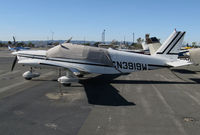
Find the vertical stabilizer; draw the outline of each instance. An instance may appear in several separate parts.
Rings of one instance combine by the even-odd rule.
[[[165,57],[172,60],[176,60],[178,58],[178,54],[182,45],[185,33],[186,32],[177,31],[175,30],[167,39],[159,49],[158,49],[154,55],[154,56]]]

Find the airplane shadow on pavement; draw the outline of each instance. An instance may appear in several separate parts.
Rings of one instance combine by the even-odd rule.
[[[130,102],[120,95],[119,91],[114,87],[110,84],[119,84],[123,85],[130,84],[195,84],[200,82],[199,80],[192,80],[196,82],[174,81],[164,81],[142,80],[118,80],[120,79],[115,80],[115,78],[119,77],[121,75],[101,75],[91,78],[80,79],[78,83],[82,84],[85,90],[87,98],[89,103],[95,105],[115,106],[132,106],[137,105],[133,102]],[[54,81],[56,80],[48,79],[36,79],[32,81]],[[82,87],[78,85],[79,86],[69,86],[72,87]]]
[[[191,78],[189,79],[199,84],[200,82],[200,78]]]
[[[183,82],[175,81],[177,82],[173,81],[157,81],[143,80],[114,80],[112,81],[111,82],[111,83],[116,84],[197,84],[193,82]]]
[[[196,74],[196,72],[194,71],[189,70],[185,69],[171,69],[171,71],[176,72],[183,74]]]
[[[98,105],[115,106],[132,106],[136,105],[135,103],[131,102],[129,102],[118,93],[120,92],[109,83],[115,78],[119,77],[121,75],[100,75],[96,77],[84,80],[80,80],[79,84],[80,83],[84,86],[87,97],[90,104]]]
[[[117,106],[132,106],[136,105],[135,103],[131,102],[129,102],[119,94],[119,91],[110,84],[123,84],[121,85],[128,84],[197,84],[194,82],[188,82],[170,81],[160,81],[142,80],[113,80],[116,78],[120,76],[121,75],[100,75],[93,78],[81,80],[78,82],[81,83],[85,89],[86,94],[88,99],[88,102],[91,104],[98,105]]]

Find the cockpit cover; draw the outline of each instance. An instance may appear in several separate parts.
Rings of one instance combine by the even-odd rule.
[[[91,62],[105,65],[112,66],[112,61],[109,55],[107,50],[102,48],[93,47],[81,45],[74,44],[68,43],[64,43],[66,44],[58,45],[52,48],[47,51],[47,58],[59,58],[66,59],[83,60],[89,62]]]

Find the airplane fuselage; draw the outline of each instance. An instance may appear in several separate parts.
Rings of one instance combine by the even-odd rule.
[[[110,49],[108,51],[110,55],[113,62],[114,67],[120,71],[124,73],[128,73],[136,71],[149,70],[151,70],[164,67],[168,67],[169,66],[165,65],[166,61],[166,59],[159,58],[141,54],[133,53],[122,52]]]

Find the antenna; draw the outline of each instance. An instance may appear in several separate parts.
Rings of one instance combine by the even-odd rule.
[[[46,49],[47,51],[49,41],[49,37],[47,36]]]
[[[105,43],[105,28],[102,33],[102,43],[106,44]]]
[[[52,42],[53,44],[53,39],[54,33],[53,31],[51,32],[52,36]]]

